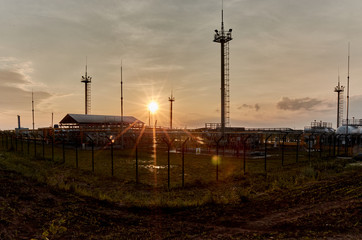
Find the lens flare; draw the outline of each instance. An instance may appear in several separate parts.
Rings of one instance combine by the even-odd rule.
[[[213,155],[211,159],[212,164],[216,166],[216,165],[220,165],[221,160],[220,156],[214,155]]]
[[[158,110],[158,104],[154,101],[153,101],[149,103],[148,107],[149,111],[153,114]]]

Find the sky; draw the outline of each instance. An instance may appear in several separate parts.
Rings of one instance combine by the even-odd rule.
[[[203,127],[205,123],[220,123],[220,44],[213,42],[215,29],[220,29],[222,2],[217,0],[40,0],[0,0],[0,129],[14,129],[17,125],[17,115],[21,116],[21,127],[32,127],[31,95],[34,91],[35,117],[35,127],[49,127],[52,122],[52,112],[55,125],[68,113],[84,113],[84,85],[81,81],[87,60],[88,74],[92,77],[91,92],[91,114],[120,115],[120,97],[121,63],[123,70],[124,115],[133,116],[148,124],[147,104],[153,99],[159,103],[159,111],[152,116],[159,126],[169,126],[169,98],[172,92],[175,99],[173,103],[173,126],[179,128],[192,128]],[[232,28],[233,39],[230,43],[230,120],[232,127],[266,128],[287,127],[295,129],[302,129],[313,121],[331,122],[336,128],[337,95],[334,91],[339,76],[342,85],[347,86],[348,43],[350,46],[350,99],[349,118],[361,118],[362,94],[361,68],[362,56],[362,0],[223,0],[225,29]],[[344,107],[344,119],[347,113]]]

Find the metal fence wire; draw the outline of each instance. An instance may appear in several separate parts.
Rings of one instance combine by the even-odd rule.
[[[1,150],[14,152],[21,155],[30,160],[43,160],[103,175],[134,182],[166,187],[179,186],[184,187],[186,183],[220,181],[236,174],[246,174],[250,172],[265,172],[276,171],[290,165],[304,163],[343,156],[350,157],[360,152],[362,134],[307,133],[300,131],[239,132],[227,133],[223,136],[218,132],[196,132],[147,129],[130,130],[122,135],[116,133],[94,132],[70,132],[65,131],[46,133],[35,131],[18,132],[12,131],[1,131]]]

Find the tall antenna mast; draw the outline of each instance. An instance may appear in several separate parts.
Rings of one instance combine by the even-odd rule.
[[[33,93],[33,89],[32,91],[32,129],[35,130],[35,126],[34,115],[34,102]]]
[[[341,124],[343,119],[343,98],[344,86],[341,86],[340,84],[340,80],[339,67],[338,70],[338,85],[335,87],[334,92],[337,92],[337,128],[340,127]]]
[[[173,93],[171,90],[171,97],[169,97],[170,105],[170,129],[172,129],[172,119],[173,107],[173,103],[175,100],[174,96],[173,98]]]
[[[230,124],[230,120],[229,116],[230,110],[230,106],[229,83],[229,44],[228,42],[232,40],[232,35],[231,37],[232,28],[227,31],[224,30],[223,6],[223,1],[222,0],[221,23],[221,31],[215,30],[214,40],[213,41],[221,44],[221,132],[223,137],[225,133],[225,126]]]
[[[85,75],[86,76],[82,76],[82,80],[81,82],[85,83],[85,114],[88,114],[90,112],[91,108],[91,85],[90,85],[92,77],[88,76],[87,73],[87,58],[86,58]]]
[[[348,132],[349,120],[349,84],[350,74],[349,76],[350,68],[350,43],[348,43],[348,67],[347,84],[347,101],[346,118],[346,134],[348,134],[349,130]]]
[[[123,114],[123,109],[124,111],[123,106],[123,71],[122,66],[123,64],[121,60],[121,147],[123,150],[123,140],[124,142],[123,133],[123,124],[124,126],[123,117],[124,117]]]

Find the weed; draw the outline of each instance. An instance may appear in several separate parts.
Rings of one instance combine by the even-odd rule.
[[[31,160],[26,156],[12,152],[1,152],[0,157],[0,164],[4,167],[53,187],[102,200],[120,203],[128,206],[143,207],[179,207],[198,206],[208,204],[215,204],[244,203],[249,201],[258,194],[270,191],[279,191],[283,189],[292,189],[306,182],[324,179],[349,169],[345,168],[346,164],[354,160],[346,159],[334,159],[314,161],[301,161],[297,164],[290,164],[281,168],[280,159],[272,158],[268,161],[268,172],[264,172],[263,165],[263,160],[255,159],[248,161],[248,172],[244,173],[236,166],[240,166],[240,158],[224,157],[219,166],[219,181],[215,182],[215,167],[211,162],[210,157],[205,155],[187,155],[185,163],[186,174],[185,179],[185,188],[181,188],[181,171],[180,167],[181,157],[177,154],[171,154],[171,191],[167,187],[167,168],[160,168],[154,171],[142,167],[151,164],[159,166],[167,166],[167,156],[165,152],[159,151],[158,160],[150,159],[146,152],[139,152],[142,159],[139,170],[139,178],[141,183],[135,184],[135,163],[130,152],[118,152],[115,157],[115,177],[109,177],[109,153],[100,150],[96,153],[95,166],[95,174],[91,172],[91,160],[87,151],[79,151],[79,169],[74,168],[72,155],[66,157],[66,164],[59,164],[62,160],[59,150],[55,159],[59,158],[59,162],[53,162],[46,160]],[[286,162],[292,163],[294,156],[284,158]]]
[[[63,233],[67,231],[67,228],[63,226],[66,222],[64,218],[59,218],[61,219],[56,219],[52,220],[49,226],[45,228],[42,234],[42,239],[46,240],[51,239],[62,234]]]

